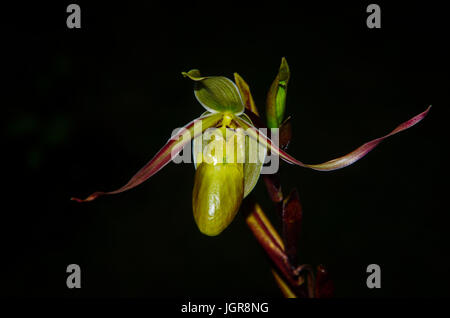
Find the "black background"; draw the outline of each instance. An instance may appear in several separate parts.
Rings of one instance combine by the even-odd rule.
[[[176,3],[92,4],[84,1],[80,3],[82,29],[66,28],[66,3],[23,5],[3,10],[4,75],[2,129],[4,184],[1,228],[2,254],[2,294],[9,296],[136,296],[140,297],[256,295],[281,297],[264,253],[248,229],[241,214],[221,236],[210,238],[201,234],[194,223],[191,207],[194,167],[171,164],[141,186],[129,192],[80,205],[68,199],[72,196],[85,196],[96,190],[112,190],[122,185],[166,142],[172,131],[204,112],[193,96],[192,84],[179,73],[198,67],[203,74],[231,76],[237,71],[249,84],[258,107],[263,112],[266,93],[278,69],[281,57],[286,56],[292,74],[288,92],[287,113],[293,116],[294,136],[288,152],[306,163],[318,163],[343,155],[369,140],[384,135],[400,123],[434,105],[429,114],[420,124],[386,141],[355,165],[328,174],[283,164],[281,169],[284,191],[298,187],[304,210],[300,249],[301,263],[324,264],[333,277],[337,297],[448,296],[448,195],[446,147],[448,75],[446,65],[448,36],[440,5],[405,3],[395,5],[378,2],[382,11],[382,29],[367,29],[365,10],[370,1],[349,5],[320,3],[315,6],[298,5],[292,8],[279,3],[247,8],[238,3]],[[73,291],[66,288],[66,267],[73,262],[82,268],[82,289]],[[382,289],[371,290],[366,287],[366,267],[374,262],[382,268]],[[280,225],[261,181],[253,192],[275,225]]]

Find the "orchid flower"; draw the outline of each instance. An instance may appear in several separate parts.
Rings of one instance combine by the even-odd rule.
[[[431,107],[398,126],[386,135],[366,143],[344,156],[319,164],[305,164],[285,152],[264,133],[256,128],[252,120],[258,119],[258,112],[247,84],[236,72],[234,76],[235,82],[223,76],[201,76],[200,70],[194,69],[181,74],[194,82],[194,93],[196,98],[206,111],[199,117],[186,125],[170,138],[161,150],[122,187],[111,192],[95,192],[84,199],[72,198],[73,201],[84,202],[91,201],[102,195],[117,194],[136,187],[154,175],[176,157],[186,145],[197,141],[193,154],[196,171],[193,192],[193,215],[199,230],[206,235],[213,236],[220,234],[232,221],[240,208],[242,201],[252,190],[258,181],[265,154],[269,149],[272,155],[277,155],[290,164],[321,171],[331,171],[349,166],[363,157],[386,138],[411,127],[423,119]],[[280,122],[284,115],[284,108],[289,70],[286,60],[283,58],[279,73],[267,96],[273,99],[273,113],[267,115],[274,121],[269,128],[280,126]],[[256,161],[247,160],[255,151],[250,145],[253,140],[264,150],[263,158]],[[204,137],[209,132],[212,137],[203,139],[198,142],[198,138]],[[218,151],[224,147],[227,151]],[[216,129],[212,134],[209,129]]]

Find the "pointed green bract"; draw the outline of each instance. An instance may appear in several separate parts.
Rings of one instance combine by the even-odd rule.
[[[255,103],[251,94],[249,86],[245,81],[238,73],[234,73],[234,77],[236,85],[238,88],[240,92],[240,94],[243,100],[245,107],[251,111],[255,114],[259,116],[259,112],[258,111]]]
[[[267,97],[266,104],[267,122],[268,128],[279,128],[284,118],[285,109],[287,92],[287,87],[289,80],[290,76],[290,72],[289,67],[285,58],[283,56],[281,63],[278,73],[269,90]]]
[[[195,82],[194,91],[196,98],[203,107],[210,112],[215,113],[224,113],[228,112],[234,114],[239,115],[243,113],[245,107],[237,86],[228,78],[220,76],[214,76],[202,77],[199,70],[195,69],[188,72],[182,72],[182,75],[189,78]]]

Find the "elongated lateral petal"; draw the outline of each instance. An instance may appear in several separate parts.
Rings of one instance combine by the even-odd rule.
[[[388,134],[382,137],[373,140],[364,144],[350,153],[344,156],[319,164],[305,164],[299,161],[282,150],[275,145],[273,145],[270,139],[255,128],[237,117],[236,120],[251,136],[267,147],[273,152],[277,154],[284,160],[289,163],[320,171],[330,171],[340,169],[350,165],[362,158],[373,149],[381,142],[388,137],[389,137],[413,126],[422,120],[430,110],[431,106],[429,106],[426,110],[407,121],[401,124]]]
[[[197,119],[189,123],[168,141],[162,149],[142,168],[122,187],[116,190],[109,192],[96,192],[92,194],[85,199],[71,198],[73,200],[80,202],[84,202],[91,201],[102,195],[120,193],[135,187],[142,183],[155,174],[171,161],[174,155],[179,153],[185,145],[198,135],[199,135],[205,130],[216,125],[221,119],[223,115],[221,114],[211,114],[211,115]]]

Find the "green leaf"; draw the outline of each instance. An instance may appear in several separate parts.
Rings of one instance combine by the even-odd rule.
[[[199,70],[194,69],[188,72],[182,72],[182,75],[189,78],[195,82],[194,91],[196,98],[203,107],[210,112],[215,113],[223,113],[227,112],[238,115],[243,113],[245,106],[238,89],[234,82],[225,77],[219,76],[202,77]]]
[[[278,73],[269,90],[267,97],[266,104],[266,108],[267,120],[268,128],[279,128],[284,118],[285,109],[287,92],[287,86],[289,81],[290,75],[289,67],[285,58],[283,56],[281,63]]]

